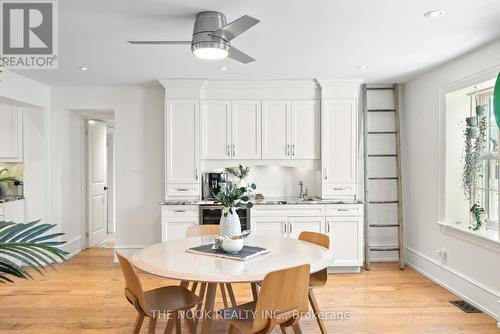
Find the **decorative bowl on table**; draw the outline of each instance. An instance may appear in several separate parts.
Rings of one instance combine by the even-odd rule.
[[[222,249],[226,252],[230,254],[235,254],[239,253],[242,249],[244,245],[244,241],[241,237],[237,239],[224,239],[221,244]]]

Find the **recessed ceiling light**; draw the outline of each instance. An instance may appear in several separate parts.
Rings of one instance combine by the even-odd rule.
[[[437,17],[442,16],[446,13],[445,12],[444,10],[431,10],[433,11],[426,12],[424,15],[424,17]]]
[[[82,71],[88,71],[89,68],[84,66],[80,66],[79,69]]]
[[[358,68],[357,69],[363,70],[367,68],[367,66],[365,65],[360,65],[356,67]]]
[[[227,69],[227,67],[223,66],[222,66],[218,68],[221,70],[224,71],[228,70]]]

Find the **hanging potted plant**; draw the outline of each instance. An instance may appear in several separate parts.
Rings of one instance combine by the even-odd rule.
[[[238,185],[230,181],[226,182],[221,182],[220,186],[220,190],[215,197],[215,203],[223,204],[223,213],[220,220],[220,234],[230,238],[242,235],[240,220],[236,209],[242,207],[250,208],[254,205],[250,200],[248,193],[251,189],[256,190],[256,185],[252,183],[249,187],[238,187]]]

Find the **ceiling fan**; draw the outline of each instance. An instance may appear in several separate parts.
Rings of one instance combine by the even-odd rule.
[[[245,15],[227,25],[225,14],[214,11],[205,11],[197,14],[194,26],[192,41],[127,41],[131,44],[139,44],[180,45],[191,45],[191,49],[194,55],[203,59],[221,59],[227,57],[245,64],[255,61],[255,59],[232,46],[230,43],[233,39],[260,22],[260,21],[252,17]]]

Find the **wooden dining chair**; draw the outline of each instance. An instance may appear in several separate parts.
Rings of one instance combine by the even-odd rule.
[[[208,224],[210,225],[194,225],[187,228],[186,233],[186,237],[207,236],[213,235],[216,236],[220,235],[220,225]],[[225,284],[221,283],[220,282],[219,287],[225,309],[229,306],[228,296],[232,306],[236,306],[236,302],[233,289],[230,283]],[[198,286],[198,282],[182,282],[181,285],[185,286],[189,286],[191,283],[191,291],[195,293]],[[206,284],[202,283],[200,289],[199,295],[204,296],[206,292]],[[225,294],[227,289],[227,295]]]
[[[125,279],[125,295],[128,301],[134,306],[138,313],[133,330],[132,334],[139,334],[145,316],[149,318],[148,334],[155,333],[156,325],[158,318],[164,316],[171,315],[173,320],[169,320],[167,328],[175,329],[180,333],[180,325],[179,312],[189,310],[197,305],[201,304],[202,300],[188,289],[177,286],[168,286],[146,291],[144,291],[138,276],[131,262],[124,256],[117,252],[117,256]],[[189,327],[190,333],[195,333],[195,329],[194,322],[191,321]]]
[[[265,334],[270,333],[274,330],[276,326],[280,326],[283,333],[285,333],[285,328],[292,327],[295,333],[303,333],[299,321],[302,315],[308,311],[308,296],[310,265],[307,264],[295,267],[272,272],[266,275],[261,285],[261,289],[256,301],[234,307],[229,309],[221,310],[222,316],[228,315],[227,319],[230,323],[229,334],[236,334],[237,330],[244,334]],[[237,319],[236,315],[245,317]]]
[[[322,334],[328,334],[324,323],[319,314],[319,306],[315,297],[314,293],[314,289],[324,286],[327,282],[328,278],[328,268],[324,268],[324,269],[318,272],[314,273],[310,275],[309,286],[308,298],[314,313],[314,315],[319,326]],[[304,231],[299,236],[299,240],[300,240],[316,244],[325,248],[329,249],[330,244],[330,240],[328,236],[324,234],[314,232]]]

